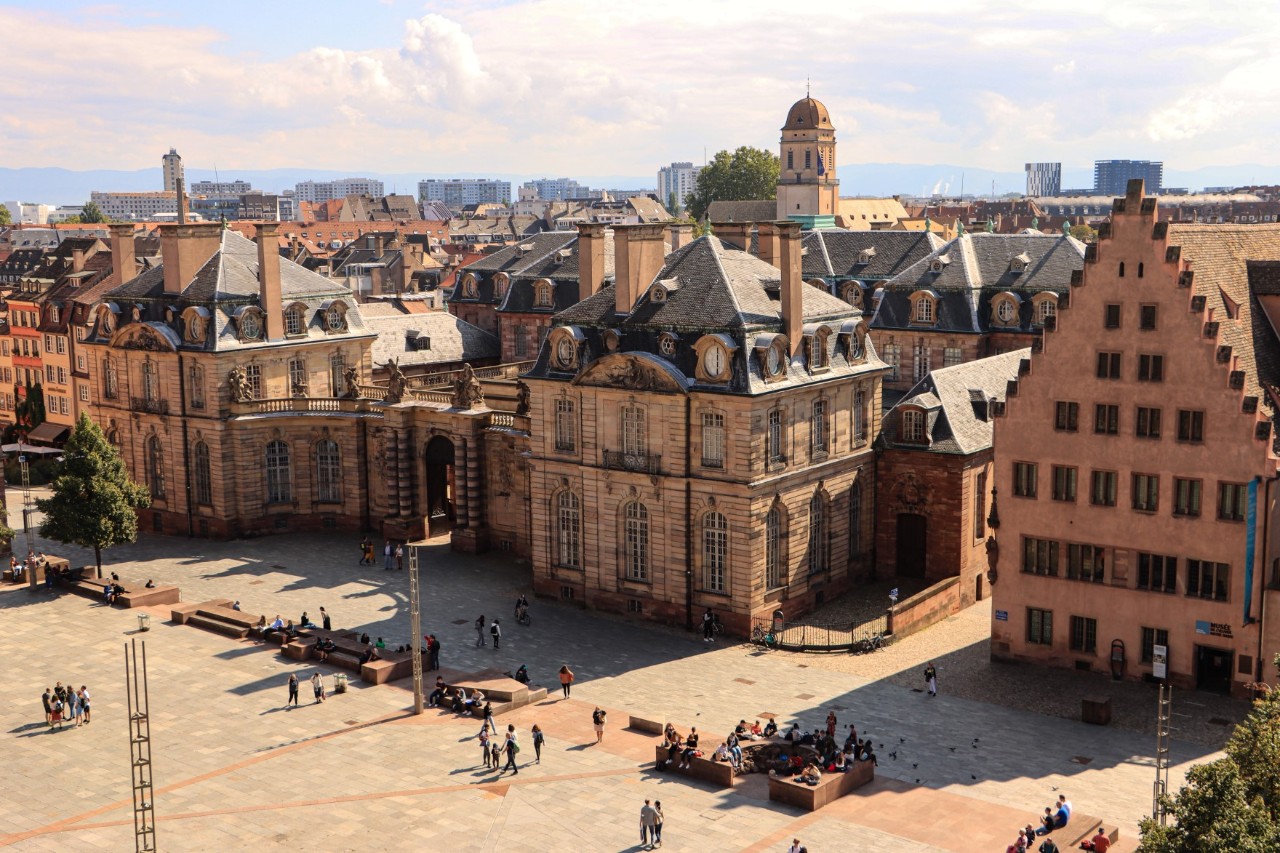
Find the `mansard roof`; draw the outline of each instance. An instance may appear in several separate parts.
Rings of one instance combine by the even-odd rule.
[[[837,229],[818,229],[805,232],[803,239],[805,251],[802,268],[805,278],[819,277],[841,279],[879,280],[893,277],[944,246],[942,238],[931,232],[883,231],[856,231]]]

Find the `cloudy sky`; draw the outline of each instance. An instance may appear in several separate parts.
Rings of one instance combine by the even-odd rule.
[[[223,0],[217,3],[139,0],[118,4],[7,0],[0,6],[4,74],[0,74],[0,165],[86,169],[155,167],[160,152],[176,145],[189,165],[235,169],[297,167],[358,171],[503,172],[585,175],[651,174],[656,165],[746,143],[775,149],[783,115],[811,78],[813,95],[827,103],[838,130],[841,162],[953,163],[1017,171],[1025,160],[1059,160],[1071,168],[1102,158],[1163,159],[1172,168],[1279,162],[1280,4],[1119,0],[1059,3],[871,0],[795,3],[692,0],[472,0],[468,2]]]

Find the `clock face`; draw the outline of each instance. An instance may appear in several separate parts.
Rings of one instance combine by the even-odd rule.
[[[766,362],[769,375],[777,375],[781,368],[781,359],[777,347],[769,347],[767,354]]]
[[[240,320],[240,326],[243,338],[254,339],[259,336],[261,329],[259,318],[255,313],[245,313]]]
[[[571,365],[574,359],[575,349],[572,339],[565,337],[560,340],[557,349],[557,356],[560,363],[565,366]]]
[[[726,359],[724,350],[718,346],[713,346],[706,351],[705,364],[706,370],[709,375],[713,377],[719,377],[723,375],[726,363]]]

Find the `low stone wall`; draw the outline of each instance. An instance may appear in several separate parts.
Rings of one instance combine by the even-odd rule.
[[[889,608],[887,618],[887,630],[896,640],[926,628],[956,613],[961,609],[960,577],[951,577],[937,583]]]

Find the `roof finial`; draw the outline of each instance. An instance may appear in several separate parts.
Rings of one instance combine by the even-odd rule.
[[[806,75],[806,98],[811,97],[810,92],[810,78]]]

